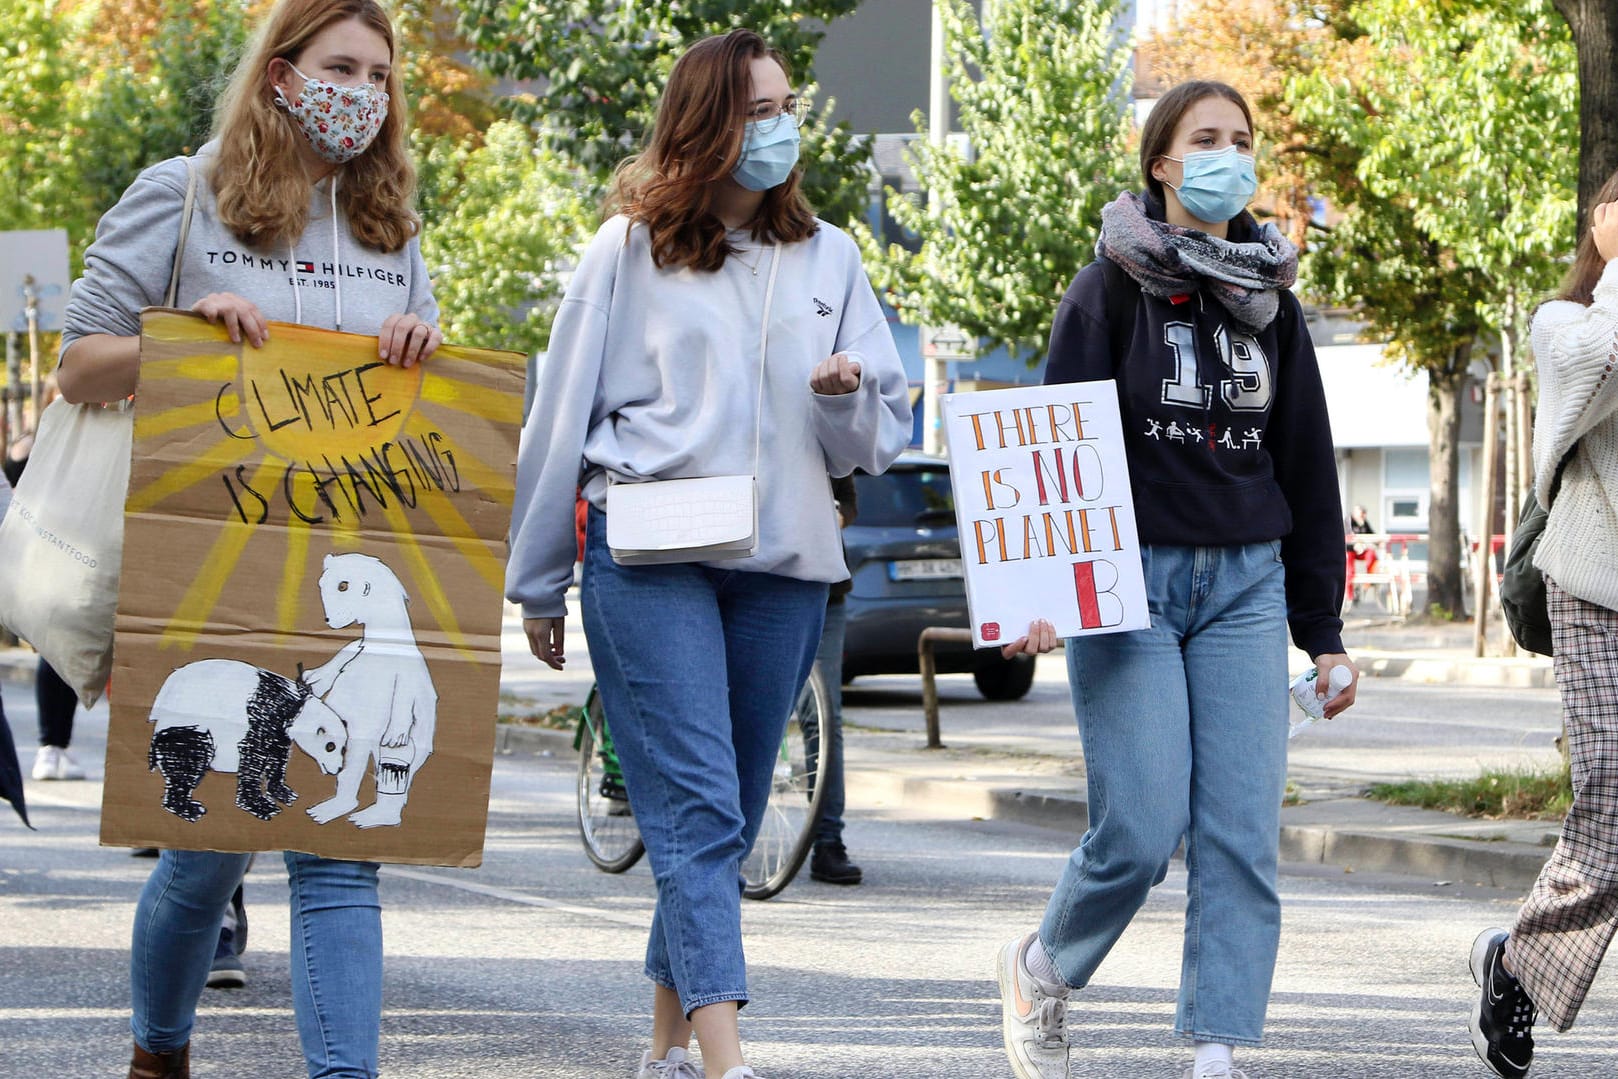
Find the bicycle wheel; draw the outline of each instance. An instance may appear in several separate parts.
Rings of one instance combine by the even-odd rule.
[[[645,848],[630,808],[622,776],[597,692],[593,688],[581,712],[574,745],[579,751],[577,798],[577,821],[586,854],[597,867],[609,873],[623,873],[639,860]]]
[[[758,836],[743,866],[744,895],[751,900],[769,899],[785,888],[799,871],[812,846],[823,795],[823,782],[829,762],[820,751],[828,736],[830,719],[828,691],[817,665],[806,682],[787,725],[776,763],[769,800]]]

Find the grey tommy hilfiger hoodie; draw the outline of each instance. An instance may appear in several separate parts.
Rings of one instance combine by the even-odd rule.
[[[175,306],[185,309],[210,293],[231,292],[255,303],[267,319],[372,335],[391,314],[411,313],[436,326],[438,311],[417,237],[391,255],[357,244],[333,197],[343,169],[313,187],[306,232],[286,250],[251,249],[219,222],[208,178],[217,145],[209,143],[191,160],[199,179]],[[164,304],[179,235],[188,174],[186,158],[175,157],[146,169],[98,223],[95,240],[86,252],[84,274],[74,285],[64,317],[62,351],[80,337],[93,334],[138,335],[140,309]]]

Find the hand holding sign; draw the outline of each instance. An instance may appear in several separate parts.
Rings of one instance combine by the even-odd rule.
[[[1043,640],[1069,636],[1145,628],[1149,623],[1115,383],[1108,381],[947,395],[941,402],[950,449],[955,503],[975,646],[999,645],[1007,655],[1040,652]],[[1018,626],[1030,626],[1029,633],[1008,645],[1002,638]]]

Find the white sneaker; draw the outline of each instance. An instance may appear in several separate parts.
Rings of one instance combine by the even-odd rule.
[[[1180,1079],[1247,1079],[1246,1073],[1232,1065],[1228,1065],[1222,1062],[1206,1065],[1200,1071],[1193,1065],[1187,1065]]]
[[[1002,1007],[1002,1032],[1005,1049],[1016,1079],[1067,1079],[1069,1046],[1066,1029],[1066,1010],[1070,991],[1065,987],[1052,993],[1027,970],[1025,953],[1037,935],[1032,934],[1010,942],[998,953],[997,970]]]
[[[748,1066],[744,1065],[727,1070],[720,1079],[763,1079],[763,1077],[759,1076]]]
[[[653,1060],[651,1050],[644,1051],[636,1079],[705,1079],[705,1073],[701,1067],[690,1060],[686,1049],[679,1047],[669,1049],[666,1057],[661,1060]]]
[[[39,781],[58,780],[81,780],[85,778],[85,771],[74,762],[65,749],[53,746],[40,746],[38,750],[32,770],[32,778]]]

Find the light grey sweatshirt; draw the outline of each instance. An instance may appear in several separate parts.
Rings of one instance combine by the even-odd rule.
[[[1534,564],[1566,591],[1589,602],[1618,611],[1618,378],[1611,377],[1618,362],[1618,259],[1607,264],[1594,289],[1593,301],[1588,307],[1567,301],[1547,301],[1536,311],[1530,328],[1540,387],[1532,446],[1536,489],[1541,499],[1546,497],[1557,466],[1570,447],[1577,446],[1549,512]]]
[[[209,142],[192,161],[199,178],[190,231],[182,264],[176,305],[184,310],[209,293],[231,292],[255,303],[266,318],[373,336],[388,316],[409,312],[436,326],[438,311],[417,238],[390,255],[357,244],[332,197],[342,169],[312,189],[308,223],[303,236],[286,251],[250,249],[217,220],[214,196],[206,178],[216,145]],[[84,275],[75,283],[64,315],[63,352],[78,338],[94,334],[138,335],[141,308],[163,305],[176,252],[187,181],[186,159],[175,157],[144,170],[98,224],[95,239],[85,254]]]
[[[760,332],[773,249],[736,230],[729,239],[739,250],[716,272],[654,267],[646,228],[620,215],[605,223],[587,248],[559,309],[520,448],[506,589],[526,617],[562,617],[576,553],[573,506],[579,485],[593,505],[604,508],[608,472],[629,480],[753,474],[758,478],[759,538],[752,557],[718,563],[728,569],[774,573],[803,580],[833,582],[847,577],[829,475],[884,471],[910,440],[912,422],[906,376],[853,240],[824,221],[810,239],[780,246],[765,362],[762,413],[758,412]],[[845,395],[816,395],[808,384],[814,366],[841,351],[862,366],[860,387]]]

